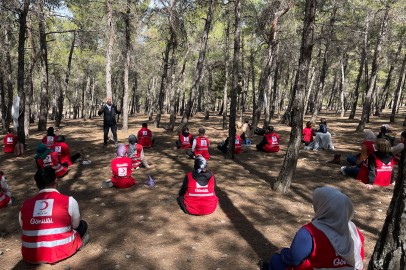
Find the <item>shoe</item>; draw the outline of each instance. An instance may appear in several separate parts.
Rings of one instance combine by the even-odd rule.
[[[83,164],[87,165],[92,163],[91,162],[91,161],[87,159],[84,159],[82,163]]]
[[[346,176],[345,170],[346,168],[346,166],[342,166],[340,170],[343,175]]]
[[[89,242],[90,238],[88,231],[86,231],[86,232],[82,238],[81,237],[82,243],[82,245],[79,250],[81,249]]]
[[[103,144],[102,148],[106,148],[107,146],[107,144]]]
[[[334,158],[330,161],[327,162],[329,163],[336,164],[340,164],[340,160],[341,154],[335,154]]]
[[[118,145],[117,142],[114,143],[115,147],[119,146]]]
[[[111,180],[105,180],[107,181],[102,181],[101,188],[109,188],[113,187],[113,184]]]

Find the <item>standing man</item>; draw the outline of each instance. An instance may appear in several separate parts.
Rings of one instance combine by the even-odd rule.
[[[100,109],[99,108],[98,114],[99,116],[104,113],[104,141],[103,148],[107,147],[108,134],[110,127],[113,134],[115,145],[116,147],[117,145],[117,137],[116,114],[121,114],[121,109],[119,109],[114,105],[112,103],[111,97],[107,97],[106,101],[107,101],[105,105]]]

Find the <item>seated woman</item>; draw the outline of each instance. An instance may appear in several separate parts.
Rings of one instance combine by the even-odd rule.
[[[332,187],[324,187],[320,188],[316,188],[313,194],[313,205],[315,213],[314,217],[311,222],[301,228],[296,234],[291,244],[290,248],[279,248],[271,258],[269,263],[262,261],[258,262],[261,269],[274,270],[297,269],[353,269],[359,270],[363,269],[364,249],[364,238],[352,220],[354,216],[354,208],[350,199],[338,190]]]
[[[395,137],[389,136],[388,133],[392,133],[388,124],[385,124],[381,126],[381,129],[377,137],[378,139],[381,138],[388,140],[391,146],[391,148],[394,144]]]
[[[184,126],[182,130],[182,133],[179,134],[179,138],[176,142],[176,148],[174,149],[183,149],[192,148],[193,137],[192,134],[189,133],[189,131],[188,127]]]
[[[360,169],[358,175],[356,179],[364,183],[367,189],[372,189],[374,185],[387,186],[394,182],[394,174],[393,170],[394,166],[394,160],[393,156],[390,152],[391,150],[390,143],[385,139],[377,139],[375,145],[377,151],[371,152],[366,162],[364,162]]]
[[[134,169],[138,169],[141,164],[141,163],[147,168],[152,168],[156,167],[153,165],[149,165],[146,160],[145,157],[142,145],[136,143],[137,139],[135,135],[130,135],[129,138],[129,143],[126,147],[127,156],[131,158],[132,162],[131,168]]]
[[[13,129],[11,128],[8,129],[8,134],[3,138],[4,148],[4,153],[14,153],[15,147],[15,146],[17,143],[17,136],[13,134]]]
[[[40,169],[48,166],[52,167],[55,171],[56,176],[57,178],[61,178],[65,176],[68,172],[68,166],[66,163],[62,164],[61,163],[58,156],[58,153],[53,151],[53,150],[47,148],[45,144],[41,143],[36,147],[37,154],[35,157],[38,169]]]
[[[262,140],[256,147],[258,150],[272,153],[273,152],[277,152],[280,150],[279,143],[279,136],[275,133],[274,132],[274,127],[272,126],[268,126],[268,129]]]
[[[375,145],[376,137],[372,131],[367,130],[364,134],[364,140],[362,144],[361,145],[361,153],[359,157],[355,156],[348,156],[346,161],[353,165],[357,165],[354,167],[348,167],[344,166],[340,169],[342,174],[345,175],[356,178],[360,169],[361,169],[362,163],[366,161],[370,153],[374,152],[376,150],[374,146]]]
[[[242,143],[242,144],[246,144],[247,137],[248,138],[254,137],[253,136],[253,134],[251,124],[249,124],[249,120],[247,117],[244,121],[244,123],[241,128],[242,132],[243,132],[240,137],[241,137]]]
[[[111,161],[111,165],[112,173],[111,181],[102,181],[102,187],[109,187],[126,188],[130,187],[135,184],[136,181],[131,177],[132,169],[131,171],[132,163],[132,159],[126,156],[126,148],[124,144],[119,144],[117,148],[117,157]]]
[[[403,131],[401,134],[401,142],[391,149],[391,152],[394,157],[394,164],[396,165],[400,162],[401,158],[401,153],[404,148],[404,144],[406,139],[406,131]]]
[[[53,149],[54,145],[56,141],[56,137],[57,137],[54,132],[54,128],[53,127],[49,127],[47,131],[47,135],[43,137],[42,141],[46,146],[49,149]]]
[[[306,124],[306,128],[303,129],[302,136],[302,143],[305,143],[305,146],[308,146],[312,141],[313,143],[313,134],[314,136],[313,127],[313,122],[309,121]]]
[[[0,209],[1,209],[12,204],[11,195],[11,191],[10,193],[9,187],[4,176],[3,176],[4,174],[1,170],[0,172]]]
[[[214,191],[216,183],[213,173],[207,170],[207,161],[199,154],[195,159],[194,170],[185,176],[182,187],[179,191],[178,203],[183,211],[187,214],[198,215],[205,215],[213,213],[217,207],[218,199]]]
[[[309,144],[310,145],[303,147],[305,148],[303,149],[316,151],[321,150],[334,150],[334,146],[332,142],[332,138],[330,133],[328,132],[325,133],[321,132],[317,132],[314,141]]]
[[[235,154],[240,154],[242,149],[241,142],[242,144],[242,138],[240,136],[236,135],[235,136],[235,151],[234,149]],[[219,145],[216,147],[225,154],[227,153],[227,150],[229,142],[229,137],[227,137],[227,139]]]
[[[76,153],[75,155],[71,156],[70,155],[69,147],[65,142],[65,138],[63,135],[59,135],[56,139],[56,143],[54,145],[55,152],[57,152],[60,160],[61,162],[61,164],[65,164],[69,166],[72,166],[75,161],[80,157],[80,153]]]

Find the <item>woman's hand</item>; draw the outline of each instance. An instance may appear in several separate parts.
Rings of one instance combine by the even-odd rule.
[[[367,184],[365,184],[365,187],[370,190],[373,189],[373,185]]]

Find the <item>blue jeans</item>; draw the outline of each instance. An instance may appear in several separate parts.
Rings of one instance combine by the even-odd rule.
[[[273,255],[270,260],[269,266],[269,270],[284,270],[290,266],[282,260],[282,256],[278,254],[273,254]]]
[[[357,166],[353,167],[346,167],[344,170],[345,174],[351,177],[356,178],[363,162],[360,162]],[[347,159],[348,161],[348,156]]]
[[[347,158],[347,162],[351,164],[351,165],[355,165],[358,160],[356,156],[348,156]]]

